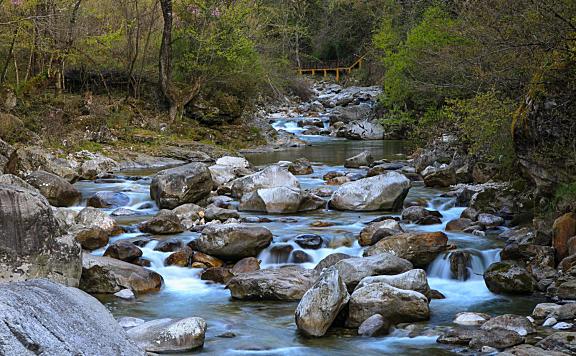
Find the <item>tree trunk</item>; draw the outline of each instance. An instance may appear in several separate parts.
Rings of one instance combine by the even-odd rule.
[[[172,82],[172,25],[173,21],[172,2],[171,0],[160,0],[161,8],[164,22],[161,43],[159,61],[159,82],[160,88],[169,106],[169,112],[171,121],[175,119],[178,111],[178,105]]]

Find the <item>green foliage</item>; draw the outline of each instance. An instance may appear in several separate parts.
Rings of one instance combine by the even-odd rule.
[[[262,79],[263,71],[260,65],[259,56],[254,42],[251,38],[249,23],[251,9],[249,1],[235,1],[226,5],[220,1],[204,0],[191,0],[179,3],[178,13],[181,24],[175,31],[174,56],[175,73],[177,81],[184,83],[204,82],[211,88],[223,88],[237,96],[246,98],[254,94]]]
[[[438,67],[430,68],[425,57],[441,53],[445,47],[463,44],[465,41],[453,31],[456,22],[448,13],[438,6],[432,6],[425,10],[419,23],[408,32],[405,41],[400,41],[401,35],[397,30],[392,17],[394,13],[384,18],[380,28],[373,38],[374,44],[382,53],[382,59],[386,72],[384,80],[385,103],[390,106],[408,106],[416,109],[420,109],[440,103],[448,91],[437,85]]]
[[[494,90],[486,93],[481,93],[470,99],[454,99],[448,100],[447,105],[439,109],[433,108],[427,110],[418,123],[412,137],[422,143],[432,142],[443,134],[449,134],[457,137],[460,145],[471,155],[483,162],[498,163],[505,170],[511,169],[514,163],[515,155],[513,140],[510,128],[513,112],[515,108],[515,102],[508,99],[501,99]]]
[[[468,148],[469,153],[490,162],[498,162],[506,166],[510,166],[514,158],[513,138],[509,129],[512,121],[512,116],[515,105],[514,101],[505,99],[501,100],[493,90],[476,96],[470,99],[449,101],[446,109],[447,119],[455,123],[461,134],[459,138],[464,141]]]
[[[562,213],[570,211],[576,211],[576,180],[575,182],[560,185],[556,190],[553,200],[552,199],[550,210],[553,210]]]
[[[417,120],[413,112],[396,109],[390,109],[380,120],[380,122],[384,128],[384,132],[387,134],[387,138],[392,139],[407,139],[412,131],[414,130]]]

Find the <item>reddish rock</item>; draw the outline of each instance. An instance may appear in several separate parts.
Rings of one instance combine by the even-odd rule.
[[[556,260],[561,261],[568,256],[569,252],[569,248],[568,243],[569,239],[576,236],[576,213],[568,213],[555,220],[553,227],[553,240],[552,244],[556,251]]]

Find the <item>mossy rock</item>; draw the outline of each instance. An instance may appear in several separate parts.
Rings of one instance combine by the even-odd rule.
[[[530,273],[524,268],[512,262],[506,261],[494,263],[484,272],[484,277],[486,285],[490,291],[500,294],[529,294],[533,293],[536,285],[536,282]]]

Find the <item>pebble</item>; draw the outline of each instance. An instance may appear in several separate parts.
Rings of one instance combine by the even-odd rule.
[[[129,300],[135,299],[135,296],[132,290],[128,289],[124,289],[114,294],[117,297],[122,299]]]
[[[123,317],[119,319],[118,320],[119,325],[125,329],[129,329],[141,325],[145,323],[145,320],[137,318],[131,317]]]
[[[553,326],[553,329],[560,330],[565,330],[570,329],[574,326],[573,325],[572,323],[560,322]]]
[[[556,318],[550,317],[551,318],[546,319],[544,323],[543,324],[544,327],[549,327],[554,325],[558,322]]]
[[[499,350],[493,347],[488,346],[484,346],[481,348],[481,352],[484,353],[489,353],[491,354],[499,352],[497,351]]]

